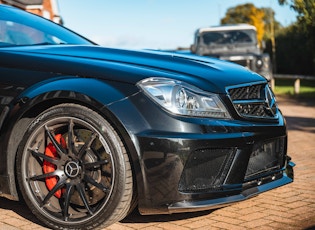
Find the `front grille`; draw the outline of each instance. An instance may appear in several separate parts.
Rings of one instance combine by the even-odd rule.
[[[248,68],[251,69],[252,64],[252,60],[248,59],[243,59],[241,60],[231,60],[232,62],[243,66]]]
[[[226,149],[205,149],[192,152],[188,158],[181,177],[179,184],[179,191],[184,192],[195,192],[216,191],[221,190],[225,179],[234,157],[235,152],[235,148],[228,148]]]
[[[264,118],[273,119],[277,118],[277,107],[276,103],[275,98],[268,84],[265,83],[261,84],[249,85],[237,87],[229,87],[227,90],[229,96],[238,114],[243,117],[250,118]]]
[[[263,99],[262,91],[263,91],[264,86],[263,84],[260,84],[256,85],[248,86],[236,88],[231,88],[229,91],[230,97],[231,95],[232,100],[240,100],[259,99]]]
[[[245,177],[245,181],[251,180],[261,175],[269,172],[273,172],[280,169],[284,166],[284,162],[285,142],[283,138],[278,139],[265,142],[260,142],[255,144],[252,151],[249,161]]]

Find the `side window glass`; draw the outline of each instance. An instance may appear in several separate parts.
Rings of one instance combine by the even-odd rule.
[[[29,45],[46,42],[45,41],[45,37],[43,33],[44,32],[39,31],[35,29],[15,22],[9,21],[0,21],[0,46],[3,45]]]

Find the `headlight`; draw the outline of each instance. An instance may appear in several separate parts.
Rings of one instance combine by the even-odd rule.
[[[226,118],[231,118],[225,107],[221,101],[218,95],[206,92],[199,89],[193,86],[177,80],[162,78],[150,78],[141,81],[137,84],[144,92],[147,95],[154,101],[168,111],[175,114],[189,116],[203,117]]]
[[[261,69],[263,67],[264,63],[262,59],[257,59],[256,61],[256,65],[257,69]]]

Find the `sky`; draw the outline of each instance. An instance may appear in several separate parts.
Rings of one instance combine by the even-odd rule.
[[[189,47],[193,41],[194,33],[198,28],[219,25],[220,19],[224,17],[228,9],[241,4],[252,3],[258,8],[265,7],[270,7],[276,12],[275,17],[284,27],[296,21],[296,14],[288,5],[282,6],[278,5],[278,0],[190,0],[58,0],[59,12],[64,22],[64,26],[78,33],[103,46],[119,48],[136,49],[175,49],[181,47]]]

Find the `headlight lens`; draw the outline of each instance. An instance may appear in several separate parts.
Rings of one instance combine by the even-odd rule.
[[[256,66],[259,70],[260,69],[262,68],[264,64],[262,59],[257,59],[256,62]]]
[[[149,78],[142,81],[138,83],[138,87],[142,89],[146,95],[165,109],[170,112],[175,114],[188,116],[203,117],[226,118],[230,118],[230,116],[224,105],[220,99],[218,95],[206,92],[199,89],[193,86],[177,80],[162,78]]]

